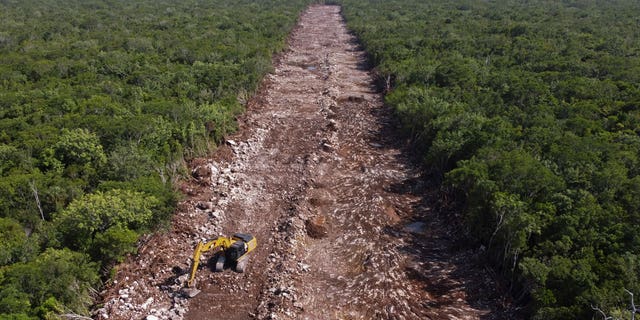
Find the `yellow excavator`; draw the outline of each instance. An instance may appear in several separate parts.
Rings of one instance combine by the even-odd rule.
[[[199,242],[194,251],[193,260],[189,277],[187,283],[187,287],[191,288],[194,284],[195,275],[199,264],[202,253],[212,251],[217,255],[214,271],[219,272],[223,271],[225,266],[232,266],[236,272],[240,273],[244,272],[248,262],[248,254],[256,248],[257,244],[256,238],[251,235],[241,233],[237,233],[230,237],[220,237]]]

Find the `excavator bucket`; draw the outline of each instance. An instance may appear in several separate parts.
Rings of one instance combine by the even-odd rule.
[[[184,287],[181,291],[182,295],[189,298],[192,298],[199,294],[202,291],[194,287],[190,288],[191,287]]]

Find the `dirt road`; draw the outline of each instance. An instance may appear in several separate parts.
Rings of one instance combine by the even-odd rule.
[[[265,79],[259,94],[251,101],[238,133],[210,159],[194,161],[194,180],[182,187],[189,196],[180,206],[169,231],[149,237],[141,248],[140,254],[121,266],[113,284],[103,293],[104,307],[96,311],[95,317],[101,319],[307,319],[504,319],[509,318],[501,308],[490,278],[472,263],[473,253],[456,248],[452,229],[433,207],[434,201],[420,172],[401,149],[402,144],[394,134],[394,125],[368,70],[364,54],[345,27],[337,6],[315,5],[304,12],[289,40],[290,47],[276,62],[275,71]],[[243,232],[255,235],[259,244],[245,273],[213,273],[207,268],[200,270],[196,278],[202,293],[188,300],[179,293],[193,248],[198,239]]]

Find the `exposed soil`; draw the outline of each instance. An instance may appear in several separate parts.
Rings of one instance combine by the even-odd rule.
[[[403,143],[395,134],[391,113],[384,105],[366,63],[365,54],[345,28],[339,7],[315,5],[302,14],[289,40],[289,49],[280,56],[273,72],[264,79],[260,92],[250,103],[240,123],[241,129],[210,159],[197,159],[193,164],[194,179],[182,186],[188,198],[180,204],[170,230],[150,236],[141,247],[139,253],[120,266],[115,280],[101,295],[105,305],[94,313],[97,319],[336,319],[514,319],[510,303],[500,297],[490,276],[475,262],[474,253],[458,244],[453,230],[437,207],[432,186],[402,148]],[[259,241],[245,273],[226,272],[216,273],[205,267],[196,276],[200,294],[190,299],[181,295],[193,248],[200,239],[232,234],[237,232],[252,233]]]

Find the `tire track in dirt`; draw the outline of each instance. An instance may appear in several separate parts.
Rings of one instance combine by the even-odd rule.
[[[257,96],[253,98],[240,122],[241,129],[212,158],[193,161],[195,180],[182,188],[190,197],[182,202],[169,231],[147,238],[138,256],[123,264],[114,282],[102,294],[104,307],[96,311],[95,317],[103,319],[143,319],[149,315],[165,319],[508,319],[507,312],[501,311],[490,279],[483,270],[473,266],[473,253],[454,248],[452,229],[432,212],[432,200],[420,172],[403,152],[391,116],[373,82],[373,77],[367,69],[365,54],[347,31],[338,6],[313,5],[304,12],[289,39],[289,49],[278,58],[274,72],[266,77]],[[207,268],[200,269],[195,279],[201,294],[187,300],[180,292],[193,248],[199,239],[232,234],[236,232],[250,233],[256,236],[258,244],[245,273],[213,273]]]

